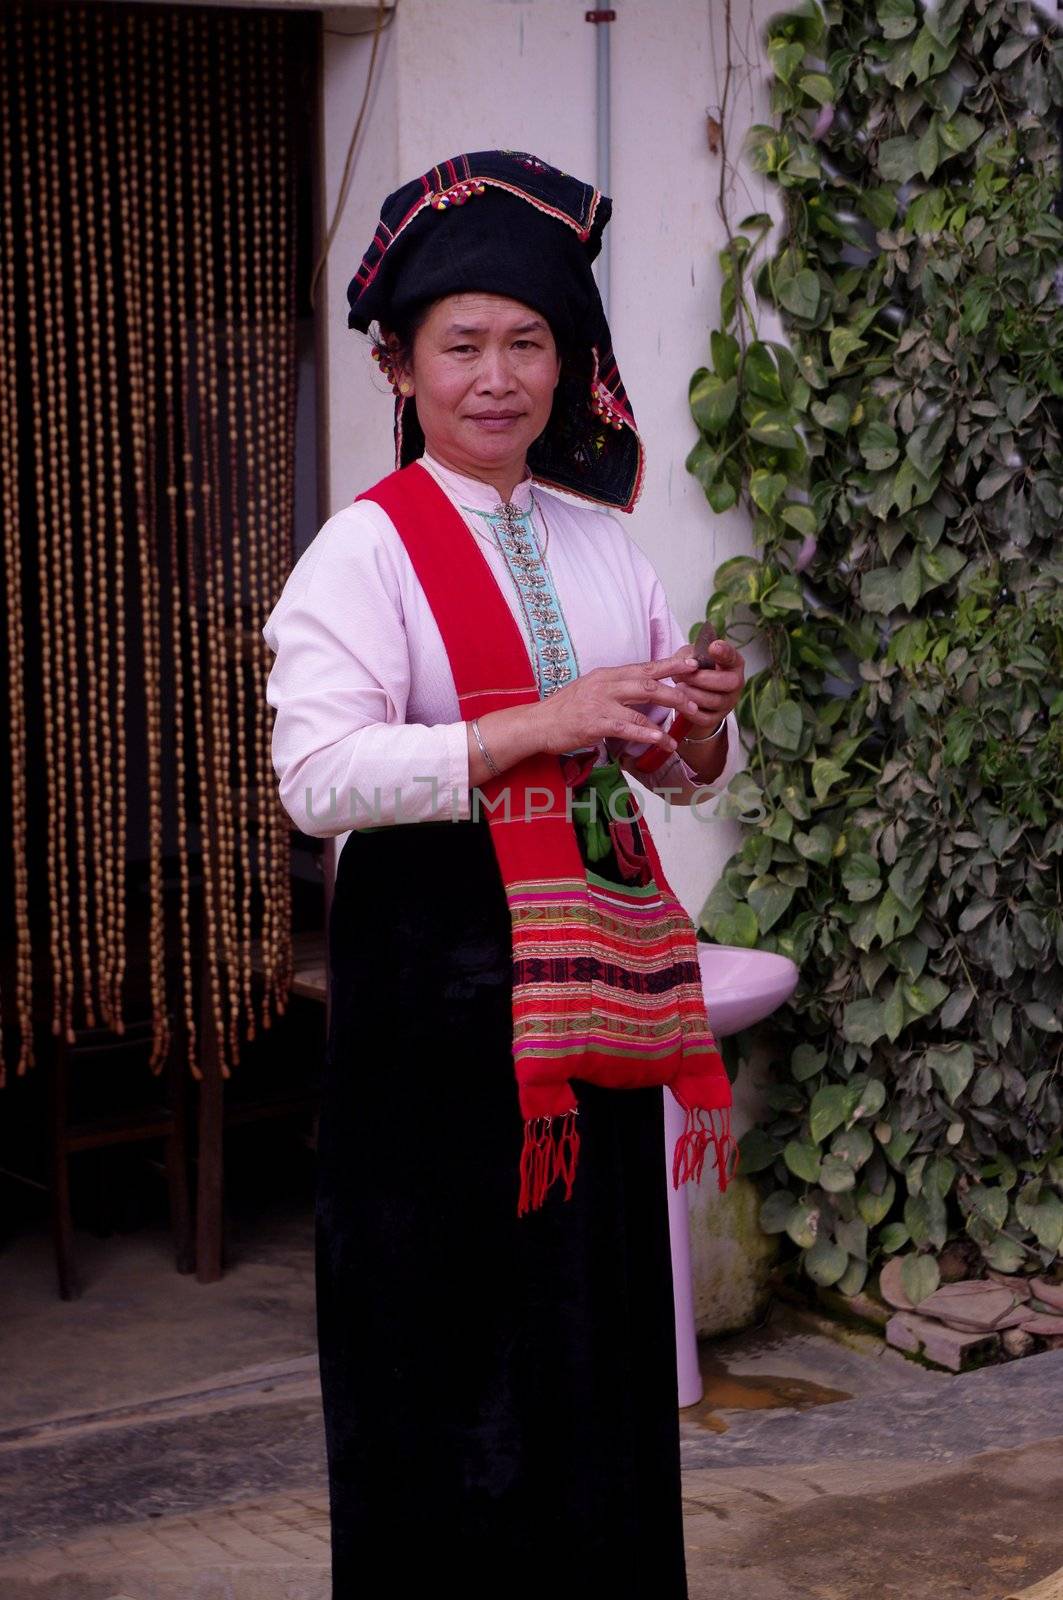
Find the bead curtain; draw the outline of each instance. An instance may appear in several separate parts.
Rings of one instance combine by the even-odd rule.
[[[203,1026],[213,1026],[223,1074],[229,1076],[245,1041],[284,1010],[291,978],[290,831],[276,797],[264,687],[270,654],[259,632],[293,560],[297,175],[291,132],[305,112],[290,57],[302,19],[244,10],[17,4],[0,12],[0,493],[4,537],[2,627],[10,771],[0,841],[9,841],[0,1084],[10,1062],[21,1075],[34,1063],[34,1019],[72,1041],[75,1026],[124,1028],[128,971],[135,964],[153,1020],[153,1070],[160,1070],[179,1020],[190,1067],[198,1077]],[[142,840],[137,893],[144,899],[143,933],[130,930],[130,840]]]

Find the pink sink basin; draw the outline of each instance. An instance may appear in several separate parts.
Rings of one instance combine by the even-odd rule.
[[[699,943],[698,956],[710,1025],[718,1039],[735,1033],[770,1015],[792,995],[799,977],[798,967],[786,957],[759,950]],[[690,1241],[688,1200],[684,1189],[674,1190],[671,1179],[671,1154],[684,1126],[684,1115],[670,1092],[665,1092],[665,1135],[669,1214],[675,1310],[678,1393],[680,1407],[696,1404],[702,1399],[703,1387],[698,1364]],[[715,1183],[715,1177],[707,1171],[701,1183]]]
[[[754,949],[699,943],[698,955],[710,1024],[716,1037],[726,1037],[752,1025],[771,1014],[792,995],[798,980],[798,970],[794,962],[781,955]]]

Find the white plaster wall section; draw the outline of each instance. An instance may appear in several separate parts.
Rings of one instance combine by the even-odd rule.
[[[566,171],[593,180],[595,167],[595,29],[584,21],[585,5],[563,0],[402,0],[399,19],[399,155],[404,176],[416,175],[440,159],[465,150],[506,148],[530,151]]]
[[[317,287],[317,303],[324,320],[327,409],[320,423],[327,431],[329,505],[322,507],[321,522],[386,473],[393,464],[391,392],[370,356],[369,340],[347,327],[347,286],[373,236],[383,196],[399,184],[397,125],[398,83],[396,35],[403,22],[401,8],[397,19],[382,34],[372,89],[344,209]],[[352,133],[365,87],[372,47],[371,35],[344,33],[341,19],[334,25],[326,16],[324,42],[323,126],[325,209],[324,229],[332,222]]]

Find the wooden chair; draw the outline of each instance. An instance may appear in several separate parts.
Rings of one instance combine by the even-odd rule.
[[[220,1280],[224,1269],[224,1136],[227,1128],[265,1119],[291,1117],[316,1107],[316,1092],[296,1088],[239,1102],[226,1095],[208,995],[209,972],[204,960],[201,970],[200,1014],[202,1018],[200,1064],[203,1076],[198,1085],[198,1113],[195,1256],[197,1281],[206,1284]],[[324,870],[324,925],[293,935],[293,979],[289,995],[325,1005],[327,1018],[329,989],[327,931],[331,894],[331,877],[326,854]],[[263,966],[252,952],[252,971],[264,976]]]
[[[83,1286],[76,1265],[70,1190],[70,1158],[80,1152],[154,1140],[162,1140],[177,1272],[189,1273],[194,1267],[187,1167],[187,1087],[180,1051],[172,1044],[161,1075],[153,1081],[147,1065],[152,1043],[152,1019],[148,1018],[129,1023],[121,1036],[106,1028],[76,1029],[74,1043],[52,1039],[44,1067],[48,1074],[50,1187],[53,1237],[60,1296],[66,1301],[81,1296]],[[136,1064],[157,1090],[144,1104],[111,1110],[81,1121],[69,1120],[72,1075],[105,1064],[109,1067]]]

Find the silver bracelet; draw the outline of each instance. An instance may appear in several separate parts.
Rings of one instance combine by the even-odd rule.
[[[708,742],[716,738],[723,730],[726,724],[726,717],[719,723],[718,727],[709,734],[695,739],[685,735],[679,743],[699,744],[704,742]]]
[[[500,776],[501,772],[492,758],[485,745],[481,735],[477,718],[472,721],[471,725],[476,741],[488,767],[493,774]]]

